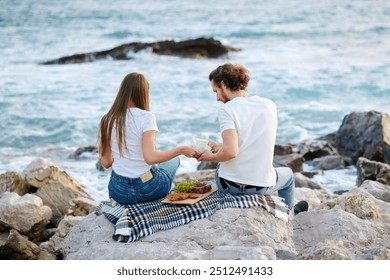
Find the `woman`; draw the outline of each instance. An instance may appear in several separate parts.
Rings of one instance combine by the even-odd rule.
[[[99,153],[102,166],[106,168],[112,167],[111,177],[108,186],[109,196],[118,203],[124,205],[155,200],[166,196],[169,192],[177,170],[180,164],[179,155],[184,155],[188,157],[197,157],[201,155],[191,146],[181,146],[165,151],[157,151],[156,146],[156,136],[158,129],[155,116],[149,110],[149,83],[141,73],[130,73],[123,80],[115,100],[109,111],[101,118],[99,133]]]

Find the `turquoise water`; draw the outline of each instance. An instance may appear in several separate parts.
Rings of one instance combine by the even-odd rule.
[[[221,64],[230,61],[244,64],[251,72],[249,92],[273,99],[278,107],[279,125],[277,142],[281,144],[298,142],[308,138],[315,138],[337,130],[344,116],[354,111],[376,110],[390,114],[390,1],[258,1],[254,0],[240,1],[150,1],[109,1],[97,0],[75,1],[0,0],[0,171],[22,171],[34,158],[43,157],[63,168],[87,187],[89,191],[99,199],[106,199],[108,174],[99,172],[95,169],[96,155],[84,154],[79,160],[69,159],[69,155],[79,147],[95,144],[99,120],[112,103],[122,79],[127,72],[137,71],[146,74],[151,86],[151,110],[156,114],[160,131],[157,141],[160,149],[172,148],[177,145],[192,145],[194,137],[208,137],[215,140],[220,139],[216,115],[218,105],[207,78],[210,71]],[[91,63],[68,65],[40,65],[39,62],[77,53],[103,50],[134,41],[151,42],[170,39],[183,40],[204,36],[221,40],[224,44],[243,49],[218,59],[190,59],[154,55],[149,50],[130,55],[132,59],[124,61],[102,60]],[[354,185],[354,170],[331,172],[318,180],[331,190],[350,188]],[[196,170],[197,161],[183,158],[179,172]]]

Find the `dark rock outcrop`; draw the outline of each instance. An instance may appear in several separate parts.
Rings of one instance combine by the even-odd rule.
[[[304,159],[300,154],[296,153],[291,153],[293,154],[283,155],[276,155],[275,154],[273,163],[275,167],[287,167],[291,168],[294,172],[302,172],[303,170],[303,165]]]
[[[90,146],[81,147],[76,150],[76,151],[69,155],[69,158],[74,159],[76,159],[82,156],[82,154],[87,153],[98,153],[98,147],[95,145],[88,145]]]
[[[152,49],[154,53],[162,55],[174,55],[183,57],[198,58],[217,58],[223,55],[225,55],[230,51],[239,50],[224,46],[219,40],[203,38],[197,38],[199,39],[189,40],[179,42],[171,41],[173,40],[167,41],[157,42],[152,45]]]
[[[16,230],[12,229],[9,234],[6,240],[4,240],[0,247],[0,259],[7,260],[56,260],[55,256],[46,251],[41,249],[38,245],[30,241],[25,237],[19,234]]]
[[[307,140],[300,143],[299,142],[298,149],[298,153],[302,155],[303,156],[305,160],[312,160],[316,158],[332,155],[337,155],[338,153],[335,147],[329,142],[325,140]]]
[[[151,48],[153,53],[161,55],[169,55],[192,58],[217,58],[231,51],[238,51],[239,49],[225,46],[218,40],[211,38],[196,38],[198,39],[193,39],[177,42],[173,40],[168,40],[149,43],[135,42],[124,44],[108,50],[85,53],[76,54],[42,62],[41,64],[47,65],[54,64],[64,64],[79,63],[92,62],[96,60],[109,58],[117,60],[123,60],[130,59],[129,54],[131,51],[135,53],[148,48]]]
[[[127,53],[131,51],[137,52],[150,46],[150,44],[138,42],[134,42],[132,43],[124,44],[108,50],[77,54],[61,57],[57,59],[50,60],[40,63],[45,65],[56,64],[66,64],[79,63],[92,62],[96,60],[103,59],[111,58],[117,60],[124,60],[128,59]]]
[[[275,144],[274,151],[274,155],[285,155],[292,154],[294,151],[294,145],[290,144],[285,145]]]
[[[390,163],[390,118],[387,114],[374,111],[360,113],[354,112],[345,116],[343,121],[337,133],[336,142],[336,147],[339,153],[343,156],[351,158],[355,165],[359,157],[362,157],[379,162]]]
[[[336,155],[327,155],[329,156],[318,157],[320,158],[315,158],[311,163],[312,166],[316,169],[324,170],[339,169],[344,169],[348,164],[348,160],[345,160],[342,156]]]
[[[360,186],[365,180],[370,180],[380,182],[380,183],[390,185],[390,165],[383,163],[375,161],[371,161],[365,158],[360,157],[357,162],[356,166],[357,170],[357,175],[356,186]]]

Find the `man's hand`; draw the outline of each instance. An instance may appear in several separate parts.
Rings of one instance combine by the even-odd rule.
[[[214,161],[215,159],[215,155],[208,151],[206,151],[200,155],[197,159],[199,161]]]
[[[198,161],[205,161],[222,162],[230,160],[236,157],[239,151],[238,144],[238,137],[236,129],[228,129],[222,132],[222,138],[223,142],[222,144],[210,141],[208,144],[211,149],[212,154],[208,151],[205,151],[198,159]]]
[[[221,149],[222,145],[221,143],[213,142],[214,141],[209,141],[208,145],[211,149],[212,154],[213,153],[216,153]]]

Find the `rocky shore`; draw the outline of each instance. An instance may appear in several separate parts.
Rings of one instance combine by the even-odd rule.
[[[374,260],[390,258],[390,119],[387,114],[372,111],[360,113],[355,112],[345,116],[337,132],[318,138],[295,144],[275,145],[274,166],[289,166],[294,170],[296,182],[295,201],[304,200],[309,201],[309,212],[303,212],[285,222],[271,215],[262,208],[231,208],[219,210],[213,215],[170,230],[157,232],[132,243],[118,243],[112,239],[114,227],[103,215],[96,215],[94,211],[99,203],[85,191],[85,187],[80,184],[65,171],[43,159],[36,159],[28,165],[22,173],[10,171],[0,175],[0,259],[42,259],[51,260],[100,259],[278,259],[354,260],[359,259]],[[355,187],[336,194],[332,193],[310,179],[314,174],[321,175],[324,170],[345,168],[355,164],[357,172]],[[203,180],[213,180],[215,164],[203,163],[196,172],[177,175],[175,181],[198,179]],[[76,156],[83,152],[97,152],[92,146],[76,151],[72,156]],[[303,162],[312,167],[310,171],[303,170]]]

